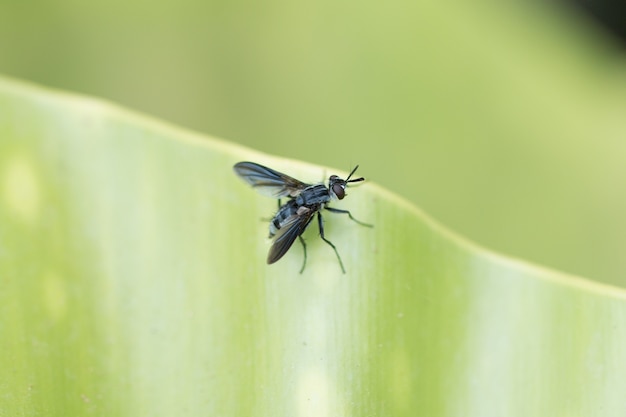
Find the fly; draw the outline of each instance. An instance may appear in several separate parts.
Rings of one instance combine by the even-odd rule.
[[[278,261],[287,252],[297,237],[303,246],[304,252],[304,259],[300,274],[304,271],[307,258],[305,242],[302,235],[317,213],[320,237],[333,248],[343,273],[345,274],[345,269],[341,258],[334,244],[325,237],[321,211],[324,209],[334,213],[347,214],[350,219],[363,226],[373,227],[354,218],[349,211],[328,207],[331,201],[337,199],[342,200],[346,195],[346,189],[349,183],[365,181],[363,177],[350,179],[357,169],[358,165],[353,169],[345,180],[336,175],[331,175],[327,186],[323,184],[306,184],[296,179],[267,167],[251,162],[240,162],[234,165],[234,170],[236,174],[262,194],[278,199],[279,209],[272,219],[269,226],[269,237],[275,239],[268,254],[267,263],[272,264]],[[282,205],[280,198],[287,197],[288,201]]]

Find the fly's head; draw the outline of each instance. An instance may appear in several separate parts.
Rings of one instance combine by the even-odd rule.
[[[345,197],[346,193],[345,190],[349,183],[359,182],[364,181],[364,178],[362,177],[354,179],[350,179],[359,166],[357,165],[350,173],[346,180],[343,179],[336,175],[331,175],[329,178],[329,191],[331,198],[335,198],[341,200]]]

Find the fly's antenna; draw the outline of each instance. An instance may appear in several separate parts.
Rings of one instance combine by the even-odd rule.
[[[359,165],[356,165],[349,175],[345,181],[347,183],[360,182],[366,180],[362,177],[350,180],[351,177],[355,172],[358,169]]]

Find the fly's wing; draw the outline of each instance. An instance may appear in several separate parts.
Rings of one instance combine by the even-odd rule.
[[[285,223],[277,233],[273,244],[268,254],[267,260],[267,264],[271,264],[277,262],[290,248],[297,237],[302,234],[312,219],[316,211],[308,210],[304,213],[299,215],[295,214],[289,217]]]
[[[279,198],[288,196],[295,197],[300,194],[302,190],[310,185],[267,167],[251,162],[240,162],[233,166],[236,174],[262,194],[274,198]]]

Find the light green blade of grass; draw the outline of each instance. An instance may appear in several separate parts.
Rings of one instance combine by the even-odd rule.
[[[23,416],[621,416],[626,415],[626,298],[623,291],[495,255],[454,235],[402,199],[369,182],[349,190],[349,196],[334,207],[349,209],[358,219],[375,224],[373,230],[358,225],[341,215],[326,214],[326,235],[340,251],[348,273],[342,274],[333,251],[317,237],[315,224],[305,235],[308,243],[308,266],[301,275],[302,249],[297,245],[276,265],[267,266],[267,219],[276,208],[276,202],[258,194],[233,175],[232,165],[241,160],[257,161],[312,183],[339,171],[276,158],[175,128],[98,101],[62,94],[4,79],[0,83],[0,416]],[[367,165],[358,170],[367,178]]]

